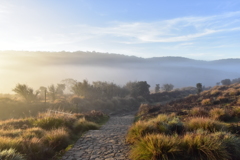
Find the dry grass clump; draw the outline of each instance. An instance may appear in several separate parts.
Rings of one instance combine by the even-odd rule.
[[[226,96],[226,95],[233,96],[239,95],[239,90],[234,88],[230,88],[226,90],[222,93]]]
[[[240,107],[234,107],[233,110],[233,115],[236,117],[240,118]]]
[[[240,105],[240,97],[239,97],[236,104]]]
[[[215,89],[211,90],[210,94],[213,96],[217,96],[222,93],[220,92],[222,91],[216,90],[218,89]]]
[[[31,122],[32,118],[25,118],[23,119],[11,119],[4,121],[0,121],[0,128],[5,130],[14,129],[19,129],[19,128],[23,129],[28,127],[32,127],[32,126]]]
[[[180,141],[181,141],[181,144],[180,145],[183,151],[185,151],[182,156],[184,157],[183,159],[195,160],[199,159],[210,160],[225,160],[230,158],[230,155],[226,149],[227,146],[223,143],[225,141],[219,136],[214,135],[216,134],[210,134],[206,132],[204,133],[186,133]]]
[[[189,115],[194,116],[202,117],[207,116],[208,116],[208,111],[206,110],[202,107],[196,107],[192,108],[189,112]]]
[[[13,138],[11,137],[1,136],[0,139],[0,150],[11,149],[9,148],[17,149],[21,148],[22,137],[21,139],[21,137],[17,137]]]
[[[157,134],[149,134],[143,137],[143,138],[133,145],[133,147],[130,153],[130,158],[137,160],[145,160],[150,159],[155,160],[159,159],[164,160],[177,160],[181,159],[188,160],[223,160],[232,159],[237,160],[237,155],[239,155],[240,139],[230,134],[223,132],[210,133],[206,132],[200,133],[187,133],[181,136],[179,135],[175,135],[169,136],[171,135]]]
[[[228,98],[223,96],[219,96],[218,98],[217,96],[217,100],[222,103],[226,103],[230,100]]]
[[[128,143],[134,143],[139,140],[147,134],[154,133],[170,134],[177,133],[179,134],[183,132],[184,130],[184,125],[180,120],[180,119],[176,117],[172,117],[165,114],[160,114],[155,118],[153,118],[148,121],[139,121],[132,125],[128,132],[127,137],[126,139]]]
[[[135,144],[134,144],[133,148],[130,153],[130,158],[136,160],[145,160],[149,159],[155,160],[160,159],[165,160],[174,159],[178,158],[175,156],[179,155],[180,151],[181,151],[178,146],[179,146],[180,142],[178,136],[174,137],[175,136],[169,136],[161,134],[149,134],[151,135],[147,135],[140,140],[140,141]]]
[[[86,120],[85,118],[82,118],[78,120],[73,124],[73,127],[75,132],[80,132],[78,131],[84,132],[88,130],[94,130],[99,129],[99,125],[97,125],[97,124]]]
[[[55,129],[47,132],[46,133],[43,138],[43,142],[47,144],[47,146],[49,146],[55,150],[59,150],[63,148],[66,148],[70,142],[70,138],[69,133],[65,130],[67,129],[61,128],[57,128],[59,129]]]
[[[211,132],[222,131],[223,131],[227,129],[227,125],[225,123],[211,119],[210,118],[196,117],[191,119],[185,124],[187,129],[190,131],[192,131],[200,129]]]
[[[202,105],[211,105],[212,103],[210,99],[203,99],[201,102]]]
[[[159,124],[151,122],[138,121],[138,123],[137,121],[134,125],[133,124],[129,130],[128,134],[127,135],[126,141],[129,143],[134,143],[139,140],[144,136],[147,134],[157,132],[157,129],[159,129],[159,132],[166,132],[168,130],[167,126],[163,124],[163,123],[159,125]]]
[[[20,129],[10,129],[6,130],[2,129],[0,131],[0,136],[3,137],[1,136],[6,137],[15,137],[19,136],[24,132]]]
[[[11,149],[8,149],[0,151],[0,159],[3,160],[26,160],[23,155],[19,153],[14,149],[10,148]]]
[[[225,121],[231,118],[229,114],[227,113],[225,109],[219,108],[215,108],[211,110],[210,110],[209,114],[211,118],[213,118],[215,120],[220,120]]]

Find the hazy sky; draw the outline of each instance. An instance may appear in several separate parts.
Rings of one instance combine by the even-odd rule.
[[[228,58],[240,58],[240,0],[203,0],[199,1],[187,0],[0,0],[0,50],[57,51],[75,51],[79,50],[84,51],[93,51],[115,53],[145,57],[180,56],[196,59],[209,60]]]

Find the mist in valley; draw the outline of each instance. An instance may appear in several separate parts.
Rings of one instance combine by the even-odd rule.
[[[70,78],[80,81],[86,79],[90,82],[97,81],[105,81],[114,83],[122,86],[130,81],[146,81],[152,87],[149,89],[154,90],[155,84],[160,84],[160,86],[166,83],[170,83],[174,85],[174,88],[178,88],[190,86],[194,86],[195,88],[196,83],[201,83],[206,86],[214,86],[223,79],[229,78],[230,79],[238,78],[240,74],[240,59],[229,59],[213,61],[206,61],[196,60],[180,57],[162,57],[148,58],[146,59],[132,56],[128,56],[116,54],[89,52],[35,52],[13,51],[2,51],[0,54],[0,74],[1,78],[0,89],[0,93],[13,93],[12,90],[18,83],[22,84],[26,84],[38,90],[40,86],[48,86],[52,84],[61,83],[62,80]]]

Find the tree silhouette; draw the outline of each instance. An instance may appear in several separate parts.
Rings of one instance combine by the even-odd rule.
[[[53,84],[49,86],[48,89],[49,92],[48,93],[50,96],[53,102],[56,98],[57,90],[55,86]]]
[[[174,86],[175,85],[169,84],[164,84],[162,88],[164,91],[169,91],[173,90]]]
[[[231,84],[231,80],[229,79],[225,79],[221,81],[222,85],[230,85]]]
[[[37,90],[34,94],[34,90],[26,85],[27,84],[17,84],[15,88],[12,90],[19,95],[23,98],[24,98],[25,101],[28,102],[36,101],[37,100],[37,96],[39,93]]]
[[[155,89],[155,93],[158,93],[160,90],[160,84],[156,84]]]
[[[197,93],[200,94],[201,91],[202,93],[203,87],[201,83],[197,83],[196,85],[197,89]]]

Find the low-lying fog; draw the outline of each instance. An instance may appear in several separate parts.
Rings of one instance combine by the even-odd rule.
[[[136,57],[113,54],[106,54],[91,52],[76,52],[72,53],[68,52],[60,52],[56,53],[50,52],[27,52],[5,51],[0,53],[0,93],[12,93],[12,89],[18,84],[16,83],[27,84],[37,90],[41,86],[47,86],[54,84],[61,83],[62,80],[70,78],[80,81],[86,78],[89,82],[96,81],[104,81],[113,82],[117,84],[122,85],[129,81],[146,81],[150,84],[152,89],[158,84],[172,83],[177,88],[189,86],[194,86],[199,82],[206,86],[214,86],[218,82],[227,78],[231,79],[240,77],[240,59],[231,59],[215,61],[200,61],[177,57],[165,57],[144,59]]]

